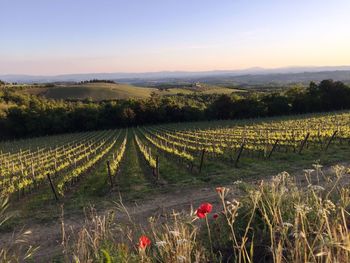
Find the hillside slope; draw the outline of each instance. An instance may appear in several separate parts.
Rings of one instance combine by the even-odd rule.
[[[85,84],[58,85],[54,87],[46,88],[29,89],[27,92],[38,95],[42,95],[49,98],[56,99],[86,99],[90,98],[95,101],[106,100],[119,99],[140,98],[144,98],[149,97],[152,92],[156,91],[156,89],[150,88],[146,88],[138,87],[126,84],[102,83],[89,83]]]
[[[94,101],[123,99],[140,99],[150,97],[153,92],[161,96],[170,96],[178,94],[229,94],[233,92],[242,92],[242,90],[234,89],[202,84],[201,86],[191,88],[185,87],[171,87],[164,89],[156,87],[140,87],[127,84],[111,83],[86,83],[82,84],[57,84],[52,87],[35,87],[25,88],[23,92],[35,95],[38,95],[53,99],[61,99],[68,100],[66,99],[78,100],[91,99]]]

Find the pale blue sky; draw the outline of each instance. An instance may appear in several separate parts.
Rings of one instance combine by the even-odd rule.
[[[85,73],[92,72],[136,72],[170,70],[206,70],[235,69],[259,66],[269,68],[274,67],[314,65],[350,65],[350,0],[344,0],[223,0],[44,0],[0,0],[0,74],[16,73],[37,74]]]

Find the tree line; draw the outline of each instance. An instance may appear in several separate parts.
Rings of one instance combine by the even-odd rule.
[[[223,119],[235,119],[265,117],[294,114],[350,109],[350,88],[342,82],[329,80],[325,80],[317,84],[312,81],[307,88],[295,87],[282,92],[268,93],[259,93],[255,92],[238,95],[234,92],[230,95],[192,95],[160,96],[153,94],[149,99],[137,100],[132,99],[126,100],[93,102],[88,100],[84,101],[68,101],[47,99],[43,97],[21,93],[12,88],[2,88],[0,92],[0,103],[14,105],[0,112],[0,135],[4,138],[24,137],[93,130],[127,127],[141,125],[174,122],[197,121]]]

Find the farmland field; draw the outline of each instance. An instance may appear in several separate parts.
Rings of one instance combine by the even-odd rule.
[[[61,211],[57,204],[64,204],[67,217],[82,217],[81,209],[89,204],[97,205],[102,209],[107,209],[112,206],[114,201],[123,200],[127,203],[149,200],[154,200],[152,206],[155,207],[163,205],[155,198],[160,194],[171,195],[181,189],[185,192],[189,189],[200,189],[228,184],[238,180],[250,182],[259,179],[264,179],[284,170],[295,173],[316,163],[328,165],[349,161],[350,151],[350,112],[336,112],[332,113],[234,121],[219,121],[156,125],[114,130],[107,130],[67,134],[0,142],[0,187],[2,195],[10,196],[11,209],[13,216],[5,225],[3,231],[10,231],[23,225],[54,221],[60,217]]]
[[[108,189],[110,183],[122,192],[127,192],[131,189],[130,197],[144,191],[154,191],[179,185],[209,183],[215,184],[243,178],[254,177],[262,167],[269,170],[272,174],[283,167],[293,167],[301,164],[310,165],[317,160],[330,163],[342,160],[342,156],[350,156],[350,113],[345,112],[338,113],[238,121],[218,121],[148,126],[125,129],[77,133],[1,142],[0,149],[1,178],[0,183],[2,193],[12,196],[12,200],[35,199],[40,192],[46,197],[41,199],[44,203],[52,199],[51,190],[48,186],[48,174],[52,177],[53,184],[58,198],[64,198],[65,194],[74,192],[89,177],[105,183],[102,188]],[[110,162],[110,178],[107,172],[106,161]],[[94,175],[95,171],[98,166],[102,167],[100,174]],[[125,164],[132,159],[129,165]]]

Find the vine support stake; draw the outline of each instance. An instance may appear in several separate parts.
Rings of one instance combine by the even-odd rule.
[[[54,195],[56,201],[58,202],[59,200],[56,190],[52,181],[51,177],[49,173],[47,173],[47,177],[49,181],[51,188],[52,191]]]
[[[234,166],[237,168],[238,168],[238,163],[242,153],[244,149],[245,143],[243,142],[240,147],[238,154],[235,160]]]
[[[201,155],[200,164],[199,169],[199,173],[201,173],[204,159],[205,151],[205,149],[203,149]]]
[[[156,177],[157,181],[158,181],[160,177],[160,174],[159,169],[160,171],[159,166],[159,157],[157,154],[156,159]]]
[[[310,133],[307,133],[307,134],[304,139],[301,145],[298,153],[301,154],[302,151],[310,135]]]
[[[278,144],[279,140],[277,139],[274,144],[273,147],[270,152],[268,156],[268,158],[269,160],[272,154],[275,150]]]
[[[111,172],[110,161],[108,161],[106,162],[107,166],[108,175],[110,182],[111,188],[113,188],[113,181]]]
[[[334,139],[337,133],[337,131],[334,131],[334,132],[328,142],[326,146],[325,151],[327,151],[331,143]]]

